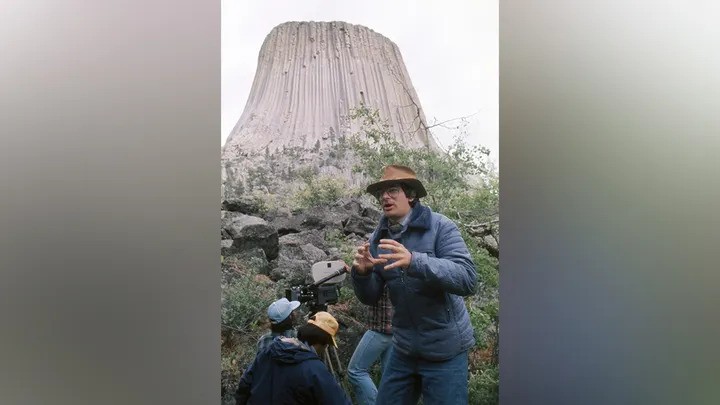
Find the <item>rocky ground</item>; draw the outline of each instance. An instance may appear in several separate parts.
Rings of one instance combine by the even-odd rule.
[[[379,209],[365,200],[357,198],[344,198],[329,206],[315,207],[300,211],[290,212],[286,210],[266,210],[262,200],[250,198],[239,198],[223,201],[221,209],[221,250],[223,259],[222,282],[224,286],[231,285],[251,272],[258,289],[248,293],[260,295],[264,303],[278,298],[287,287],[307,284],[313,281],[310,272],[313,263],[324,260],[343,260],[350,263],[353,249],[368,238],[381,215]],[[264,306],[256,307],[258,324],[245,330],[223,329],[223,359],[222,384],[223,398],[231,404],[230,398],[242,373],[254,356],[254,347],[258,336],[268,330]],[[329,310],[339,321],[341,326],[338,338],[339,356],[342,364],[346,366],[358,341],[364,331],[364,306],[356,300],[347,278],[341,288],[341,295],[339,303],[329,306]],[[304,317],[308,312],[304,304],[298,312]]]

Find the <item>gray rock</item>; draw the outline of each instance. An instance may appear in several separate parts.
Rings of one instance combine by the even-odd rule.
[[[270,271],[269,275],[272,280],[277,281],[283,279],[287,281],[290,285],[300,285],[312,282],[311,273],[311,268],[313,264],[319,261],[324,260],[327,256],[324,251],[310,244],[299,245],[291,245],[285,244],[281,246],[276,267]]]
[[[361,214],[364,217],[371,219],[375,224],[379,223],[380,220],[382,216],[382,212],[378,209],[377,208],[368,206],[364,208]]]
[[[263,249],[268,259],[273,259],[277,257],[279,248],[278,241],[279,237],[276,229],[260,218],[246,215],[240,213],[227,211],[222,211],[221,224],[222,228],[233,240],[232,248],[238,251],[243,251],[258,247]]]
[[[221,255],[226,256],[233,254],[232,248],[233,240],[231,239],[221,239]]]
[[[360,202],[354,199],[348,198],[343,198],[337,202],[336,206],[340,207],[346,211],[351,214],[360,214],[363,208]]]
[[[339,207],[314,207],[309,209],[303,214],[299,214],[298,216],[303,218],[301,225],[307,228],[316,229],[323,229],[328,228],[341,230],[343,227],[343,223],[351,214]]]
[[[306,244],[299,247],[303,251],[303,256],[313,264],[319,261],[324,260],[326,256],[325,252],[317,247],[310,244]]]
[[[299,216],[278,216],[269,220],[268,223],[272,226],[278,230],[279,235],[285,235],[293,233],[300,233],[303,229],[302,223],[305,217]]]
[[[332,248],[328,249],[327,254],[327,260],[341,260],[343,259],[342,254],[342,252],[337,248]]]
[[[262,214],[265,210],[264,203],[261,199],[244,196],[226,198],[221,205],[221,209],[226,211],[237,212],[249,215],[256,214]]]
[[[310,244],[320,248],[324,248],[326,244],[322,231],[312,230],[309,230],[300,232],[284,235],[279,238],[280,245],[299,246],[307,244]]]
[[[356,214],[355,213],[344,222],[343,232],[346,234],[350,234],[353,233],[359,235],[365,235],[372,232],[376,226],[376,222],[370,218],[362,217]]]

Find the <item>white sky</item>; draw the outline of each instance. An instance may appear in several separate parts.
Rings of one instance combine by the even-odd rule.
[[[498,148],[499,119],[498,94],[498,0],[476,0],[410,1],[369,0],[359,1],[309,0],[268,0],[258,1],[236,0],[221,0],[222,13],[221,20],[221,76],[222,82],[221,119],[221,145],[225,141],[244,109],[254,78],[260,48],[266,36],[276,25],[289,21],[341,21],[365,26],[385,36],[397,44],[429,124],[435,117],[439,121],[474,114],[469,120],[467,143],[489,147],[493,162],[499,163]],[[454,132],[436,127],[432,131],[444,147],[450,145]]]

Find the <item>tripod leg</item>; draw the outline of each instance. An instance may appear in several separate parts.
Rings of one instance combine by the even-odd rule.
[[[338,372],[341,376],[343,373],[343,368],[338,355],[337,351],[338,350],[333,347],[331,349],[337,364],[338,370]]]
[[[323,356],[326,363],[326,364],[330,370],[331,374],[332,374],[337,377],[332,364],[331,358],[329,354],[328,349],[326,348]]]

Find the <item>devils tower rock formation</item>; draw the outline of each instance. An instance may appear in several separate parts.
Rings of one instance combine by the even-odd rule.
[[[313,166],[326,173],[340,174],[352,182],[356,180],[343,159],[332,160],[339,141],[347,138],[357,131],[359,124],[349,120],[350,110],[363,104],[372,110],[377,109],[393,135],[406,146],[438,148],[430,133],[426,130],[425,117],[397,46],[387,38],[365,27],[341,22],[288,22],[275,27],[266,38],[259,54],[257,71],[246,106],[222,150],[223,185],[225,194],[237,193],[247,181],[249,173],[273,159],[264,175],[275,176],[290,172],[299,165]]]

